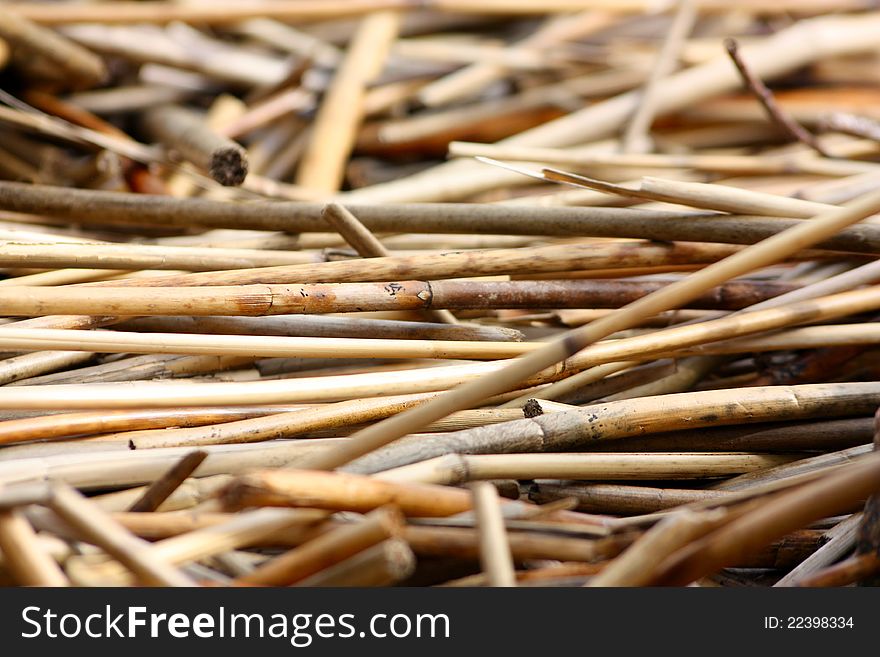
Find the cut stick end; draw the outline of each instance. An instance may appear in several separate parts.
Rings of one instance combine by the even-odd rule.
[[[215,151],[212,155],[209,172],[214,180],[225,186],[240,186],[244,181],[248,172],[248,164],[247,155],[243,148],[225,147]]]

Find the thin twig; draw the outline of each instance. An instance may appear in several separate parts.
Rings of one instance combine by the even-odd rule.
[[[155,480],[137,501],[128,509],[133,512],[151,512],[157,510],[161,505],[198,467],[208,455],[206,451],[196,450],[182,458],[178,463],[159,478]]]
[[[825,157],[830,157],[829,153],[819,144],[815,136],[808,131],[784,111],[778,104],[769,88],[750,69],[740,54],[737,41],[732,38],[727,38],[724,43],[726,50],[741,76],[745,85],[757,98],[773,123],[793,138],[809,147]]]

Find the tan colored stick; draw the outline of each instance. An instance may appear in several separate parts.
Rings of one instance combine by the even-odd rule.
[[[626,153],[587,151],[583,148],[549,148],[510,145],[506,143],[488,144],[472,142],[454,141],[449,144],[449,155],[455,157],[482,157],[505,161],[538,162],[550,165],[593,168],[618,167],[642,169],[691,169],[736,175],[777,175],[803,173],[831,176],[848,176],[854,174],[857,163],[844,161],[839,163],[801,154],[767,155],[745,155]],[[876,170],[872,174],[862,173],[876,181]],[[530,197],[533,203],[538,203],[541,197]]]
[[[19,458],[0,462],[0,484],[13,484],[51,479],[61,481],[85,490],[116,488],[139,485],[153,481],[176,463],[191,448],[129,451],[125,445],[121,450],[52,455],[43,457]],[[239,474],[254,468],[278,467],[295,465],[299,458],[313,449],[327,449],[333,440],[311,440],[281,441],[258,445],[228,445],[207,447],[209,456],[196,473],[199,477],[220,474]]]
[[[448,455],[381,472],[377,476],[383,480],[404,483],[437,484],[452,485],[480,479],[579,479],[597,481],[686,479],[724,476],[771,467],[794,460],[799,457],[786,455],[703,453],[649,453],[618,453],[584,454],[567,453],[563,454],[516,454]]]
[[[414,394],[368,399],[355,399],[302,410],[203,427],[176,429],[166,429],[162,431],[129,432],[123,436],[134,449],[143,449],[214,444],[245,443],[295,437],[316,430],[342,427],[382,418],[401,411],[432,397],[432,394]]]
[[[734,213],[802,218],[808,218],[832,209],[833,205],[826,204],[724,185],[677,181],[644,176],[640,182],[639,190],[657,200]]]
[[[239,584],[276,586],[292,584],[347,559],[379,542],[400,534],[403,524],[403,517],[392,507],[383,507],[371,512],[362,520],[341,526],[263,564],[250,573],[237,579]]]
[[[480,546],[480,560],[490,586],[497,587],[512,587],[517,585],[512,558],[496,489],[491,483],[479,482],[470,486],[477,523]]]
[[[122,245],[108,244],[4,242],[0,246],[0,267],[86,268],[122,270],[132,269],[208,271],[322,262],[327,259],[321,254],[312,252],[278,251],[251,249],[233,249],[217,247],[195,247],[147,245],[126,243]]]
[[[657,56],[651,74],[642,91],[638,108],[629,123],[622,137],[621,150],[625,153],[651,151],[649,133],[654,118],[658,96],[661,92],[663,79],[675,69],[679,53],[698,16],[697,8],[693,0],[679,0],[672,22]]]
[[[362,397],[372,397],[377,394],[390,395],[444,390],[464,380],[479,377],[502,366],[501,361],[402,370],[381,373],[351,374],[310,378],[218,383],[128,382],[122,385],[74,384],[50,387],[0,387],[0,408],[15,409],[87,409],[180,407],[185,406],[212,406],[336,401]],[[562,376],[562,368],[558,368],[541,379],[536,379],[535,384]],[[7,403],[4,398],[10,395],[16,397]]]
[[[65,586],[70,583],[54,559],[47,554],[30,524],[20,511],[14,510],[0,510],[0,552],[3,556],[6,567],[20,585],[27,586]]]
[[[393,396],[374,399],[357,399],[294,412],[273,414],[259,422],[230,421],[196,428],[170,428],[126,432],[101,436],[100,441],[123,441],[135,449],[145,449],[212,444],[227,444],[255,442],[300,436],[304,434],[324,432],[333,434],[344,431],[346,427],[357,427],[364,422],[384,417],[419,403],[431,395]],[[476,409],[457,413],[426,427],[427,432],[457,431],[463,429],[520,419],[523,415],[519,409]]]
[[[363,117],[363,102],[367,85],[380,73],[392,43],[397,37],[400,15],[391,11],[378,11],[365,17],[358,28],[329,88],[321,104],[314,122],[306,150],[301,159],[296,180],[297,185],[329,193],[337,191],[343,180],[345,167]]]
[[[264,506],[287,506],[347,510],[365,512],[384,505],[391,504],[398,506],[403,514],[428,517],[452,515],[471,509],[471,497],[466,491],[444,487],[415,484],[399,484],[357,475],[287,469],[275,471],[269,470],[257,471],[237,479],[223,492],[223,499],[230,507]]]
[[[785,350],[793,350],[873,344],[880,342],[880,324],[868,322],[863,324],[832,325],[790,329],[764,337],[744,338],[714,342],[699,346],[682,349],[662,355],[658,354],[653,357],[670,356],[678,357],[698,355],[711,355],[745,353]]]
[[[150,553],[150,547],[148,543],[134,536],[117,523],[108,515],[73,489],[63,484],[56,484],[50,502],[50,508],[72,527],[85,539],[99,546],[132,571],[143,583],[151,585],[180,586],[194,586],[194,582],[178,570],[155,558]]]
[[[117,331],[83,331],[52,329],[10,329],[0,332],[0,349],[22,351],[76,349],[107,353],[166,353],[263,357],[346,358],[387,358],[404,359],[415,358],[480,359],[485,360],[510,358],[534,351],[534,343],[518,342],[506,342],[423,340],[377,340],[366,338],[327,338],[263,336],[219,336],[198,334],[132,333]]]

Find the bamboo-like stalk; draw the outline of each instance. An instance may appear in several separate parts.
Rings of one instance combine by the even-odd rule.
[[[462,385],[433,401],[388,419],[359,432],[334,454],[322,458],[317,464],[321,468],[337,467],[378,448],[428,423],[473,403],[477,400],[508,391],[514,381],[519,381],[574,354],[613,332],[631,327],[646,317],[681,305],[714,285],[757,268],[774,263],[880,210],[880,192],[866,196],[845,207],[821,215],[788,231],[780,233],[622,308],[618,313],[569,332],[538,350],[515,361],[501,370],[476,382]]]
[[[109,353],[196,354],[240,357],[383,358],[428,358],[497,359],[512,358],[535,351],[539,347],[535,343],[422,340],[373,340],[366,338],[313,338],[237,336],[216,336],[157,333],[147,335],[117,331],[97,332],[51,329],[8,329],[0,335],[0,347],[8,350],[77,349]],[[710,355],[867,344],[879,342],[877,323],[791,329],[771,336],[730,340],[707,340],[698,346],[686,346],[700,340],[700,331],[669,331],[667,335],[675,340],[668,350],[657,344],[659,336],[651,336],[625,343],[614,341],[602,344],[578,357],[572,364],[579,368],[589,364],[592,357],[600,364],[614,357],[629,358],[640,355],[644,359],[701,355]],[[547,394],[557,397],[633,365],[634,361],[610,361],[603,369],[576,379]],[[700,329],[730,329],[734,322],[717,323]],[[651,349],[638,353],[637,346],[650,342]],[[60,358],[63,365],[81,359]],[[738,327],[739,333],[754,332],[746,327]],[[35,373],[30,362],[26,373]],[[676,342],[685,345],[675,349]],[[609,351],[620,356],[606,355]],[[233,360],[230,365],[242,364]]]
[[[339,509],[364,512],[388,504],[397,505],[403,514],[427,517],[451,515],[471,509],[470,495],[466,491],[443,487],[417,484],[399,484],[356,475],[290,469],[275,471],[268,470],[257,471],[237,479],[223,492],[223,500],[229,507],[263,506],[306,506],[314,508]]]
[[[695,489],[658,488],[650,486],[611,484],[558,484],[542,482],[533,484],[529,492],[529,499],[535,503],[544,504],[554,500],[573,498],[577,501],[577,509],[584,512],[623,515],[642,514],[675,507],[697,501],[723,498],[727,494],[722,491]]]
[[[129,431],[101,436],[100,441],[123,441],[134,449],[149,449],[198,445],[248,443],[307,435],[315,437],[344,433],[349,426],[353,430],[364,425],[364,421],[385,418],[431,396],[430,395],[394,396],[375,399],[350,400],[311,409],[260,415],[272,415],[255,422],[232,419],[226,422],[193,428],[165,428],[156,430]],[[474,409],[453,414],[425,428],[426,433],[452,431],[504,422],[522,417],[520,409]]]
[[[817,420],[806,422],[785,422],[754,426],[750,425],[679,431],[667,434],[627,438],[593,446],[597,451],[754,451],[761,452],[834,450],[862,445],[871,440],[873,433],[873,422],[869,417],[843,419]]]
[[[88,362],[93,358],[93,354],[88,352],[53,352],[35,352],[7,358],[0,361],[0,385],[5,385],[20,380],[29,378],[64,368],[78,365]]]
[[[340,526],[305,543],[301,546],[265,562],[249,573],[237,579],[238,583],[252,585],[290,585],[317,573],[354,555],[386,539],[400,535],[404,518],[392,507],[381,507],[369,513],[363,520]]]
[[[202,356],[179,356],[155,354],[130,357],[76,369],[37,376],[12,384],[30,386],[50,384],[102,382],[106,383],[138,380],[154,378],[158,379],[207,375],[215,375],[232,370],[236,370],[253,364],[255,359],[250,357]]]
[[[416,564],[415,556],[404,539],[390,538],[324,570],[298,582],[294,586],[305,587],[318,587],[341,586],[351,587],[388,586],[403,580],[414,572]]]
[[[604,453],[588,454],[567,453],[563,454],[513,454],[447,455],[409,465],[382,471],[378,476],[383,480],[405,483],[436,484],[449,485],[484,479],[581,479],[594,481],[691,479],[718,477],[771,467],[797,459],[797,455],[736,454],[711,453],[652,453],[648,454],[618,453]]]
[[[523,334],[514,328],[472,325],[449,326],[435,323],[346,317],[291,315],[256,319],[236,317],[212,316],[208,317],[164,316],[142,317],[117,323],[119,329],[141,332],[189,333],[204,333],[322,337],[368,338],[511,341],[522,341]]]
[[[623,276],[638,275],[632,271],[641,267],[662,267],[687,264],[689,268],[712,262],[739,251],[737,247],[717,244],[693,243],[651,244],[623,241],[619,242],[571,244],[559,246],[411,255],[275,267],[262,267],[257,269],[146,277],[132,280],[118,280],[94,284],[103,287],[154,287],[280,283],[335,283],[448,278],[530,272],[534,273],[559,272],[571,269],[586,270],[620,270]]]
[[[151,482],[173,466],[190,448],[130,451],[125,448],[118,451],[101,451],[7,460],[0,464],[0,483],[6,485],[50,479],[61,481],[83,490],[104,489],[138,485]],[[197,477],[220,474],[239,474],[254,468],[292,466],[311,450],[328,448],[332,440],[317,439],[311,440],[285,441],[263,445],[227,445],[206,447],[210,457],[198,468]]]
[[[61,484],[56,484],[49,503],[51,509],[73,528],[83,538],[97,545],[127,567],[145,584],[172,586],[193,586],[195,582],[176,569],[151,555],[149,544],[133,535],[118,524],[108,515],[73,489]]]
[[[383,67],[388,53],[398,33],[400,15],[392,11],[378,11],[367,15],[360,24],[318,110],[305,151],[299,166],[296,181],[300,186],[328,193],[337,192],[343,181],[345,164],[355,143],[357,130],[363,118],[363,103],[367,85],[377,77]]]
[[[551,414],[436,436],[409,439],[362,457],[346,468],[363,473],[378,472],[449,454],[492,454],[571,450],[586,447],[599,441],[675,430],[735,424],[868,414],[877,406],[880,388],[873,384],[850,383],[763,387],[672,394],[618,401],[582,407],[577,410]]]
[[[412,394],[368,399],[354,399],[296,411],[193,428],[166,429],[162,431],[128,432],[122,436],[133,449],[148,449],[216,444],[246,443],[293,437],[324,429],[338,428],[383,418],[429,399],[432,394]]]
[[[480,559],[483,570],[486,574],[490,586],[499,587],[511,587],[517,585],[512,558],[496,489],[488,482],[477,482],[470,486],[473,502],[474,511],[476,515],[480,546]]]
[[[495,80],[504,76],[510,66],[518,63],[525,66],[534,65],[536,57],[516,57],[521,51],[524,55],[531,48],[540,50],[550,48],[562,41],[584,36],[602,29],[614,21],[614,17],[604,12],[583,12],[548,21],[534,32],[501,52],[502,57],[501,61],[492,61],[485,57],[470,57],[465,60],[469,65],[429,83],[419,90],[418,99],[429,107],[443,106],[484,89]]]
[[[51,243],[5,242],[0,247],[0,266],[8,267],[85,268],[119,270],[136,270],[140,269],[206,271],[323,262],[327,259],[320,253],[208,247],[203,248],[165,245],[67,243]]]
[[[353,398],[444,390],[465,379],[478,377],[501,366],[498,362],[410,369],[380,373],[349,374],[308,379],[290,379],[216,383],[130,382],[123,386],[105,386],[94,384],[70,384],[52,388],[53,396],[47,398],[45,387],[41,390],[31,387],[4,387],[0,393],[0,407],[3,407],[3,395],[13,395],[17,398],[6,407],[20,410],[26,408],[49,409],[174,408],[185,406],[210,406],[338,401]],[[548,373],[545,378],[550,380],[561,375],[561,368]],[[533,382],[536,386],[545,379],[537,379]]]
[[[0,551],[3,555],[6,568],[13,576],[19,584],[27,586],[66,586],[70,582],[56,562],[44,549],[32,527],[19,510],[12,510],[0,510]]]
[[[853,165],[848,164],[841,168],[814,157],[807,157],[802,154],[783,154],[772,156],[646,153],[624,153],[588,151],[582,148],[548,148],[508,145],[504,143],[492,144],[458,141],[449,143],[449,155],[457,157],[483,157],[498,160],[524,162],[538,162],[551,165],[584,168],[600,168],[608,166],[641,169],[671,169],[686,168],[728,174],[761,174],[810,173],[818,175],[834,176],[849,175],[843,172],[851,170]]]
[[[716,531],[680,550],[659,567],[652,582],[656,584],[685,584],[727,565],[735,563],[775,539],[814,520],[845,510],[854,503],[877,491],[880,484],[880,455],[870,455],[855,463],[840,468],[812,483],[774,497]]]
[[[533,343],[519,342],[494,342],[403,340],[374,340],[367,338],[336,338],[237,336],[221,336],[154,333],[150,334],[127,333],[118,331],[69,331],[54,329],[8,329],[0,333],[0,349],[22,351],[76,349],[109,353],[139,353],[152,354],[167,353],[254,357],[354,358],[386,358],[407,359],[411,358],[480,359],[484,360],[509,358],[534,351]]]
[[[32,504],[46,504],[51,494],[49,487],[45,482],[38,482],[22,483],[11,485],[4,485],[0,490],[0,510],[5,511]]]

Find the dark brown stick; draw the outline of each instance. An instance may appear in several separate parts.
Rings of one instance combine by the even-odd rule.
[[[750,244],[802,223],[800,219],[754,218],[744,219],[697,212],[669,212],[623,208],[577,207],[535,207],[486,204],[425,204],[346,205],[372,232],[474,233],[573,237],[582,236]],[[231,203],[202,199],[181,199],[155,195],[127,194],[0,181],[0,209],[99,223],[117,223],[147,226],[193,226],[297,232],[325,232],[328,228],[319,216],[325,205],[318,203],[288,202]],[[863,253],[880,253],[880,226],[864,224],[845,228],[815,247]]]
[[[611,484],[576,484],[564,485],[549,483],[532,484],[529,494],[529,500],[539,504],[544,504],[558,499],[573,498],[578,502],[577,510],[585,512],[621,515],[631,515],[650,513],[684,504],[724,497],[726,493],[721,491],[692,489],[658,488],[654,487]]]
[[[129,512],[149,512],[156,511],[161,505],[198,467],[208,455],[208,451],[196,450],[183,457],[179,462],[151,484],[139,499],[130,507]]]
[[[209,333],[240,335],[275,335],[279,336],[411,339],[509,341],[522,341],[523,333],[513,328],[475,325],[449,325],[434,323],[347,317],[290,315],[256,319],[230,316],[197,317],[191,316],[165,316],[143,317],[123,322],[117,325],[120,329],[142,332]]]
[[[819,144],[814,136],[791,117],[779,106],[769,88],[754,74],[740,55],[737,41],[732,38],[726,38],[724,44],[726,49],[741,76],[746,87],[753,93],[767,113],[772,122],[796,140],[801,142],[827,158],[829,153]]]

